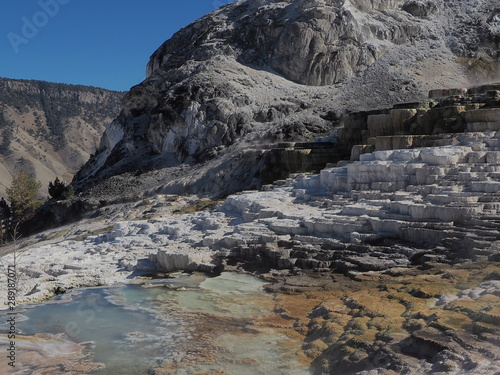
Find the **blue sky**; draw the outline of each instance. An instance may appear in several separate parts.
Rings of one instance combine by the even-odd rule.
[[[125,91],[145,78],[145,69],[150,55],[175,32],[200,17],[232,1],[227,0],[16,0],[0,0],[0,77],[43,80],[57,82],[88,85],[115,90]]]

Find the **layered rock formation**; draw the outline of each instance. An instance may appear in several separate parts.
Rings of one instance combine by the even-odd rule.
[[[49,83],[47,82],[0,79],[0,196],[5,196],[5,190],[17,174],[22,171],[40,180],[43,186],[42,197],[46,198],[48,183],[58,177],[70,182],[74,175],[96,150],[105,128],[118,114],[123,94],[106,90],[89,87]]]
[[[148,79],[128,92],[122,113],[107,130],[97,153],[78,174],[74,182],[82,189],[113,176],[128,172],[156,170],[170,168],[156,183],[165,192],[191,192],[219,196],[263,183],[261,173],[267,166],[254,154],[241,153],[247,147],[275,141],[308,139],[326,133],[337,124],[338,114],[346,110],[369,108],[402,100],[421,99],[424,91],[436,86],[466,85],[471,79],[486,79],[497,73],[498,28],[494,1],[441,2],[437,1],[303,1],[241,1],[230,4],[204,17],[178,32],[153,54],[147,68]],[[230,161],[237,157],[243,160],[235,164]],[[176,167],[183,164],[191,166],[182,170]],[[239,168],[244,162],[246,174]]]

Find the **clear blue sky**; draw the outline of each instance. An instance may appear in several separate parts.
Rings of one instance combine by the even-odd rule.
[[[150,55],[166,40],[174,33],[198,18],[233,0],[0,0],[0,77],[24,79],[34,79],[55,82],[89,85],[115,90],[125,91],[145,78],[145,69]]]

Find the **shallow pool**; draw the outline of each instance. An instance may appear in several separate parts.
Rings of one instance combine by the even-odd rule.
[[[142,286],[132,285],[74,290],[47,303],[26,307],[22,312],[16,328],[22,332],[22,336],[17,339],[19,347],[16,360],[19,366],[8,374],[32,372],[56,374],[63,373],[106,375],[111,374],[244,374],[308,374],[307,368],[297,360],[294,348],[298,348],[301,343],[292,341],[285,333],[264,324],[254,324],[259,320],[274,313],[273,295],[263,292],[263,282],[251,276],[227,273],[215,278],[208,278],[201,274],[187,275],[183,274],[173,279],[154,280]]]

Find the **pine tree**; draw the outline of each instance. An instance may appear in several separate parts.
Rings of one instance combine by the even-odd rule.
[[[58,177],[54,182],[49,182],[49,184],[48,191],[51,197],[58,200],[62,198],[65,190],[66,189],[66,185],[61,181],[60,181]]]
[[[53,182],[49,182],[49,184],[48,191],[51,197],[57,200],[64,200],[69,198],[74,195],[74,190],[72,186],[71,185],[67,185],[63,182],[57,177],[55,181]]]
[[[9,200],[11,204],[15,219],[21,221],[27,218],[39,208],[42,203],[36,199],[42,184],[33,177],[29,177],[22,171],[12,182],[12,183],[6,192]]]

